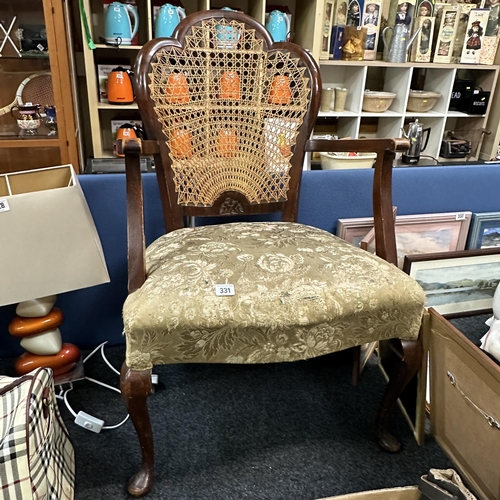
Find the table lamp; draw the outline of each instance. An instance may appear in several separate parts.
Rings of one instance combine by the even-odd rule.
[[[21,345],[26,351],[16,361],[15,368],[19,376],[41,366],[52,368],[55,377],[66,376],[80,364],[80,352],[77,346],[62,342],[59,327],[63,319],[62,313],[55,305],[57,294],[101,284],[110,281],[99,237],[83,193],[72,165],[64,165],[54,167],[0,175],[0,306],[18,303],[16,310],[17,315],[9,325],[9,332],[20,340]]]

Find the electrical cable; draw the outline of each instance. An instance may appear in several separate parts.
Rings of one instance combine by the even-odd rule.
[[[90,429],[95,428],[91,425],[87,427],[87,421],[83,426],[80,418],[82,415],[93,423],[99,422],[97,426],[98,430],[93,432],[100,432],[100,430],[112,430],[118,428],[127,422],[129,418],[129,413],[119,424],[104,426],[104,421],[83,412],[76,413],[73,409],[68,400],[68,393],[74,389],[72,382],[69,382],[69,389],[64,389],[61,384],[59,387],[59,394],[56,395],[56,399],[63,400],[70,413],[75,417],[75,423],[85,428]],[[104,347],[107,342],[107,340],[99,345],[89,354],[83,359],[83,365],[100,349],[102,358],[111,370],[120,376],[120,372],[113,367],[105,355],[104,351]],[[121,394],[121,391],[117,388],[103,382],[84,375],[84,379],[108,389],[109,389]]]

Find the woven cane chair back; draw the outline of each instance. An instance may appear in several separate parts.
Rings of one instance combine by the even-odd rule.
[[[303,162],[305,141],[309,138],[318,106],[319,74],[315,63],[306,51],[290,43],[272,44],[272,40],[265,29],[248,16],[231,11],[210,11],[190,15],[178,26],[175,39],[152,40],[139,56],[136,68],[138,102],[148,135],[160,143],[161,159],[155,163],[159,176],[166,185],[169,213],[174,203],[183,207],[177,215],[227,215],[285,210],[284,220],[295,220],[299,179]]]

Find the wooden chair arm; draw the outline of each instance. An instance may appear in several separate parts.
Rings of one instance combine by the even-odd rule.
[[[375,234],[376,252],[378,256],[397,266],[397,255],[392,197],[392,169],[395,156],[395,152],[408,150],[410,145],[409,140],[402,138],[382,139],[349,139],[335,140],[315,139],[307,141],[305,150],[309,152],[343,152],[347,151],[366,152],[373,152],[377,153],[374,169],[373,191],[372,192]]]
[[[141,139],[125,139],[117,141],[117,148],[118,152],[125,155],[126,186],[127,204],[127,237],[128,259],[128,290],[130,294],[141,287],[145,280],[145,243],[144,220],[144,210],[140,158],[143,148]]]

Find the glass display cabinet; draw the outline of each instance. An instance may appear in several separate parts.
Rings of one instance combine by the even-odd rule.
[[[79,131],[75,121],[71,54],[68,47],[67,16],[63,0],[0,0],[0,173],[5,173],[70,163],[79,171],[80,167],[78,143]]]

